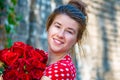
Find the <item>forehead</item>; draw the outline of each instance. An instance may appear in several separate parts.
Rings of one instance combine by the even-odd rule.
[[[79,28],[79,26],[78,22],[68,16],[69,15],[64,14],[60,14],[58,15],[54,18],[53,23],[58,23],[63,26],[77,29]]]

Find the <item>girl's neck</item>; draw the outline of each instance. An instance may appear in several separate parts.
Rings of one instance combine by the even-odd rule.
[[[63,59],[66,54],[67,56],[67,53],[55,53],[49,52],[48,55],[48,60],[47,64],[49,65],[54,63],[62,59],[62,57]]]

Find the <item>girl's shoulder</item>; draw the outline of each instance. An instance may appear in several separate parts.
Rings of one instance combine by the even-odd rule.
[[[65,57],[56,63],[51,65],[46,68],[45,73],[44,71],[45,76],[47,76],[52,79],[59,79],[57,78],[62,79],[72,79],[73,80],[74,79],[76,75],[76,71],[75,67],[72,62],[71,57],[68,55],[65,56]]]

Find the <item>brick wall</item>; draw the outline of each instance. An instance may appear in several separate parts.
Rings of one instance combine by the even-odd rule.
[[[120,28],[120,23],[119,25],[120,19],[120,0],[85,0],[87,1],[83,1],[88,4],[88,14],[89,18],[88,25],[89,41],[87,42],[89,43],[88,46],[90,48],[90,52],[87,53],[88,58],[90,58],[89,63],[87,66],[89,65],[89,68],[84,68],[80,71],[83,71],[82,74],[84,77],[81,79],[86,80],[85,77],[89,76],[88,77],[90,78],[87,80],[120,80],[120,67],[119,69],[120,63]],[[89,71],[85,72],[86,69]],[[86,76],[85,75],[86,73]]]

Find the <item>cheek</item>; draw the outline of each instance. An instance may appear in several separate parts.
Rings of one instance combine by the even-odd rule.
[[[68,40],[68,45],[72,45],[72,46],[77,42],[77,38],[75,37],[70,37]]]
[[[51,36],[50,32],[50,28],[47,32],[47,39],[49,44],[50,38],[50,34]]]
[[[48,41],[49,41],[51,36],[51,32],[49,31],[48,30],[47,37]]]
[[[48,30],[48,34],[52,34],[55,30],[51,25],[50,28]]]
[[[53,35],[52,31],[48,31],[47,36],[49,38]]]
[[[57,33],[58,35],[58,30],[53,27],[51,27],[48,31],[48,37],[52,37],[56,35]]]
[[[49,29],[47,32],[47,35],[48,41],[53,37],[55,33],[54,29],[50,28]]]
[[[50,36],[52,31],[51,30],[53,29],[49,28],[47,32],[48,38]]]

